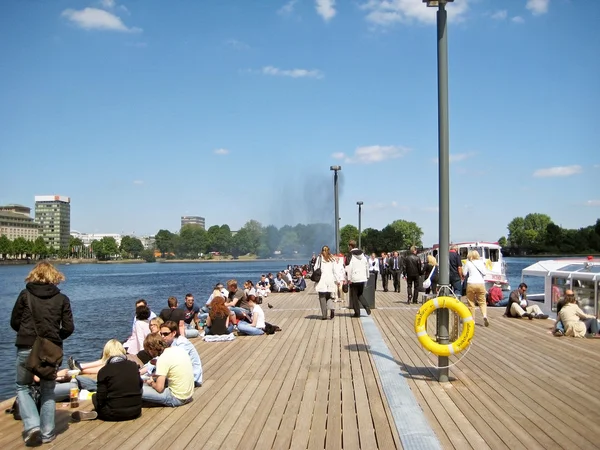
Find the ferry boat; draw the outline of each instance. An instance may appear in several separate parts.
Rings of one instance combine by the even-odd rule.
[[[503,258],[500,245],[496,242],[467,241],[469,242],[452,243],[450,247],[457,246],[457,251],[461,258],[464,266],[467,260],[468,253],[473,250],[477,250],[489,272],[484,278],[487,291],[495,284],[500,284],[503,291],[510,291],[511,289],[506,273],[506,264]],[[439,244],[435,244],[433,249],[439,249]]]
[[[599,316],[600,308],[600,261],[596,261],[591,257],[585,258],[563,258],[551,260],[543,260],[527,267],[522,270],[522,281],[527,282],[527,277],[544,277],[544,293],[528,293],[527,298],[543,301],[542,308],[546,314],[556,313],[556,305],[564,296],[565,290],[572,289],[581,308],[585,313]]]

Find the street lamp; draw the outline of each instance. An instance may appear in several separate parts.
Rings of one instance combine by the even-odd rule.
[[[338,189],[338,173],[342,168],[338,165],[334,166],[330,166],[330,170],[334,171],[334,193],[335,215],[335,254],[339,254],[339,212]]]
[[[361,242],[361,208],[363,204],[363,202],[361,201],[357,201],[358,209],[358,248],[361,249],[362,249]]]
[[[438,138],[439,182],[439,285],[442,291],[450,294],[449,273],[449,130],[448,107],[448,71],[447,32],[446,28],[447,18],[446,4],[455,0],[422,0],[429,7],[437,7],[437,55],[438,77]],[[437,324],[438,344],[445,345],[449,344],[449,313],[447,308],[438,309]],[[438,382],[449,382],[448,368],[449,364],[449,358],[440,356],[438,360],[439,371],[438,376]]]

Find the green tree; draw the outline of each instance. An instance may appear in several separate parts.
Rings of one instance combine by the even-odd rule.
[[[524,226],[524,219],[521,217],[516,217],[509,223],[507,227],[509,232],[508,235],[508,239],[509,245],[513,252],[518,252],[518,249],[522,247],[525,241]]]
[[[5,235],[1,235],[0,238],[0,255],[3,259],[13,254],[12,243],[12,241]]]
[[[22,237],[16,237],[12,243],[12,247],[13,255],[20,259],[26,256],[30,247],[27,240]]]
[[[290,229],[283,234],[281,240],[280,247],[283,255],[293,255],[297,252],[300,245],[299,239],[297,233]]]
[[[140,253],[140,257],[147,262],[155,262],[156,260],[155,255],[154,257],[154,252],[155,251],[147,249],[149,250],[144,250]]]
[[[119,248],[126,256],[126,257],[130,257],[137,258],[141,253],[144,249],[142,242],[137,238],[129,236],[124,236],[121,241]]]
[[[232,243],[231,254],[236,258],[241,255],[247,254],[251,252],[252,242],[252,237],[247,229],[242,228],[233,236]]]
[[[348,224],[341,228],[340,233],[340,244],[339,242],[340,247],[339,252],[345,253],[348,249],[348,244],[350,240],[354,240],[354,241],[358,242],[358,228],[353,225]]]
[[[230,227],[226,223],[220,226],[218,237],[214,244],[218,251],[222,253],[230,253],[230,251],[232,240],[232,235]]]
[[[264,233],[264,243],[268,250],[271,255],[276,251],[279,250],[279,244],[281,240],[281,236],[278,229],[274,225],[270,225],[265,228]]]
[[[380,235],[380,243],[382,247],[382,251],[391,251],[402,250],[404,247],[404,236],[401,234],[390,224],[383,228]]]
[[[245,241],[248,247],[248,253],[252,253],[256,254],[261,241],[261,237],[263,232],[263,228],[259,221],[253,220],[249,220],[239,231],[244,231]]]
[[[407,249],[412,246],[415,246],[421,248],[423,244],[422,243],[422,239],[423,233],[421,228],[414,222],[403,220],[396,220],[390,224],[402,238],[402,244],[399,248]]]
[[[47,257],[49,253],[44,240],[43,237],[39,236],[34,242],[33,248],[33,252],[38,258],[38,259]]]
[[[72,236],[70,236],[68,248],[69,248],[69,252],[71,255],[75,255],[76,257],[80,257],[84,247],[83,241],[79,238],[76,238]]]
[[[205,253],[209,247],[207,232],[200,226],[195,224],[187,224],[180,230],[179,243],[176,248],[178,256],[198,258],[201,253]]]
[[[365,252],[370,253],[374,252],[378,254],[384,250],[381,244],[381,231],[373,228],[366,228],[362,233],[361,239],[363,248]]]
[[[498,239],[498,243],[501,247],[505,248],[507,245],[507,240],[505,236],[503,236]]]
[[[164,258],[166,253],[173,252],[174,248],[174,234],[167,230],[161,229],[155,236],[155,243],[156,247],[161,253]]]

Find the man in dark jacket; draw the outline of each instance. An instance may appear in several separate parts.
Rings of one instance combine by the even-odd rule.
[[[46,261],[37,264],[25,280],[27,282],[26,287],[18,296],[11,314],[11,327],[17,332],[16,343],[17,350],[16,375],[17,394],[24,430],[23,437],[26,447],[52,442],[55,438],[55,399],[54,394],[55,380],[40,380],[42,410],[38,411],[30,388],[33,383],[33,373],[27,370],[25,365],[37,336],[44,337],[62,348],[62,342],[74,332],[73,318],[69,298],[61,293],[57,286],[64,279],[64,275]]]
[[[407,303],[417,303],[419,283],[419,278],[423,273],[422,262],[417,255],[417,250],[415,246],[410,247],[410,255],[404,258],[404,266],[403,270],[407,283],[407,295],[408,299]]]
[[[388,263],[388,269],[392,276],[393,281],[394,291],[399,293],[401,288],[400,281],[403,265],[402,259],[397,251],[395,251],[392,258],[389,258]]]

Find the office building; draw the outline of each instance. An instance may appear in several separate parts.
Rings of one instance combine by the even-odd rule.
[[[5,235],[8,239],[13,240],[19,237],[25,238],[26,240],[35,241],[39,235],[40,226],[30,216],[31,209],[25,206],[14,204],[4,206],[0,206],[0,236]]]
[[[41,226],[40,235],[43,237],[47,247],[57,249],[68,249],[70,237],[70,198],[65,196],[53,195],[46,195],[44,196],[35,196],[35,222]]]
[[[123,235],[116,233],[83,233],[75,230],[71,230],[70,234],[72,237],[80,239],[85,246],[89,246],[92,242],[96,240],[100,241],[103,237],[111,237],[115,239],[117,246],[120,246],[122,239]]]
[[[189,224],[198,225],[202,227],[202,229],[205,229],[205,219],[204,217],[194,216],[182,216],[181,219],[181,226],[183,229],[183,226]]]

